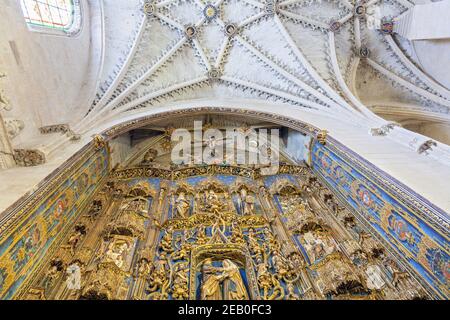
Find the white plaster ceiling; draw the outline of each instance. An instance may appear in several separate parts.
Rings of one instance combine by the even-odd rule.
[[[157,0],[153,1],[129,0],[104,0],[104,62],[98,94],[81,126],[86,128],[106,118],[118,118],[127,114],[177,101],[201,99],[224,99],[231,98],[275,101],[314,112],[368,123],[376,119],[368,107],[387,106],[404,111],[410,109],[436,114],[444,118],[449,117],[450,103],[450,92],[430,78],[415,64],[413,52],[408,42],[367,27],[368,17],[377,6],[384,17],[395,18],[413,4],[405,0],[370,0],[365,3],[367,13],[360,16],[355,14],[356,3],[352,0],[281,0],[277,1],[253,0]],[[231,36],[226,35],[224,29],[227,24],[234,24],[238,30]],[[196,26],[196,35],[190,39],[185,32],[187,25]],[[150,3],[153,14],[144,14],[144,1]],[[359,56],[360,48],[369,48],[369,58]],[[204,11],[207,6],[213,6],[212,17],[207,19]],[[338,31],[331,31],[330,26],[336,20],[341,24]]]

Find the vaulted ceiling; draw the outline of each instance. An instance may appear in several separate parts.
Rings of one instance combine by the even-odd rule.
[[[392,113],[407,114],[413,112],[422,112],[449,120],[450,92],[424,73],[417,65],[409,42],[370,27],[371,15],[379,9],[384,19],[392,20],[413,5],[406,0],[371,0],[362,5],[350,0],[279,0],[222,0],[212,1],[190,0],[159,0],[155,1],[124,0],[120,1],[104,1],[104,53],[102,74],[97,94],[81,127],[87,128],[101,119],[112,118],[177,101],[230,98],[269,100],[338,118],[370,122],[377,118],[369,109],[380,110],[387,108]]]

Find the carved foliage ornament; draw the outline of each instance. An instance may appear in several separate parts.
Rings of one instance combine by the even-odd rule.
[[[20,149],[15,149],[14,152],[14,161],[15,159],[17,165],[20,166],[28,167],[33,166],[37,166],[42,164],[45,163],[45,155],[42,151],[38,150]]]
[[[318,142],[323,145],[327,144],[326,143],[326,139],[328,134],[328,131],[326,130],[320,130],[317,134],[316,139],[317,137]]]
[[[142,9],[144,13],[148,16],[152,16],[156,11],[156,7],[153,1],[145,1],[143,5],[143,9]]]
[[[25,128],[25,124],[22,120],[7,118],[5,118],[4,121],[8,137],[11,139],[12,139],[19,135],[21,131]]]

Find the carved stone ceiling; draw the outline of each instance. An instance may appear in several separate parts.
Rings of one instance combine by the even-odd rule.
[[[275,1],[253,0],[222,0],[212,1],[190,0],[169,0],[147,1],[131,0],[109,1],[104,3],[105,27],[105,54],[102,78],[97,95],[87,115],[88,123],[166,104],[170,102],[200,99],[260,99],[284,103],[313,112],[321,112],[341,118],[368,119],[374,117],[368,107],[390,107],[407,112],[409,108],[449,118],[450,92],[438,84],[417,67],[410,51],[409,43],[368,27],[367,21],[377,7],[384,17],[392,20],[413,5],[406,0],[368,0],[361,14],[356,11],[362,8],[351,0],[285,0]]]

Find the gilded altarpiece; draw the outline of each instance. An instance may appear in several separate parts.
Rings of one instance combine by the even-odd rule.
[[[449,232],[448,215],[440,209],[430,205],[422,205],[423,201],[417,201],[418,195],[404,187],[399,183],[377,172],[376,168],[364,168],[362,160],[354,159],[348,160],[352,155],[330,145],[324,146],[317,142],[312,149],[312,165],[317,176],[322,178],[330,187],[336,196],[338,196],[363,219],[370,228],[376,231],[381,238],[407,263],[434,292],[435,296],[448,297],[449,293],[449,264],[450,258],[449,249]]]
[[[34,279],[25,297],[31,298],[39,291],[41,299],[110,299],[169,300],[174,299],[228,300],[337,299],[401,299],[428,298],[427,293],[396,261],[382,245],[372,237],[347,209],[341,206],[334,197],[306,166],[281,165],[278,175],[261,176],[260,170],[227,166],[204,166],[170,171],[148,167],[128,168],[112,172],[109,180],[95,196],[91,204],[78,219],[59,250],[51,256],[45,268]],[[70,284],[73,279],[72,273],[79,273],[80,281],[78,286]]]
[[[4,213],[4,220],[0,224],[0,299],[10,299],[27,294],[31,297],[41,298],[45,296],[41,289],[31,290],[26,291],[31,278],[36,276],[48,257],[53,255],[64,241],[76,242],[75,238],[66,239],[69,235],[70,229],[75,228],[80,236],[88,231],[88,226],[76,222],[90,204],[93,195],[104,182],[109,172],[109,151],[105,144],[95,146],[91,144],[86,147],[78,154],[73,157],[64,167],[59,169],[30,196],[25,198]],[[58,265],[60,271],[63,265]],[[73,254],[75,248],[71,248]]]

